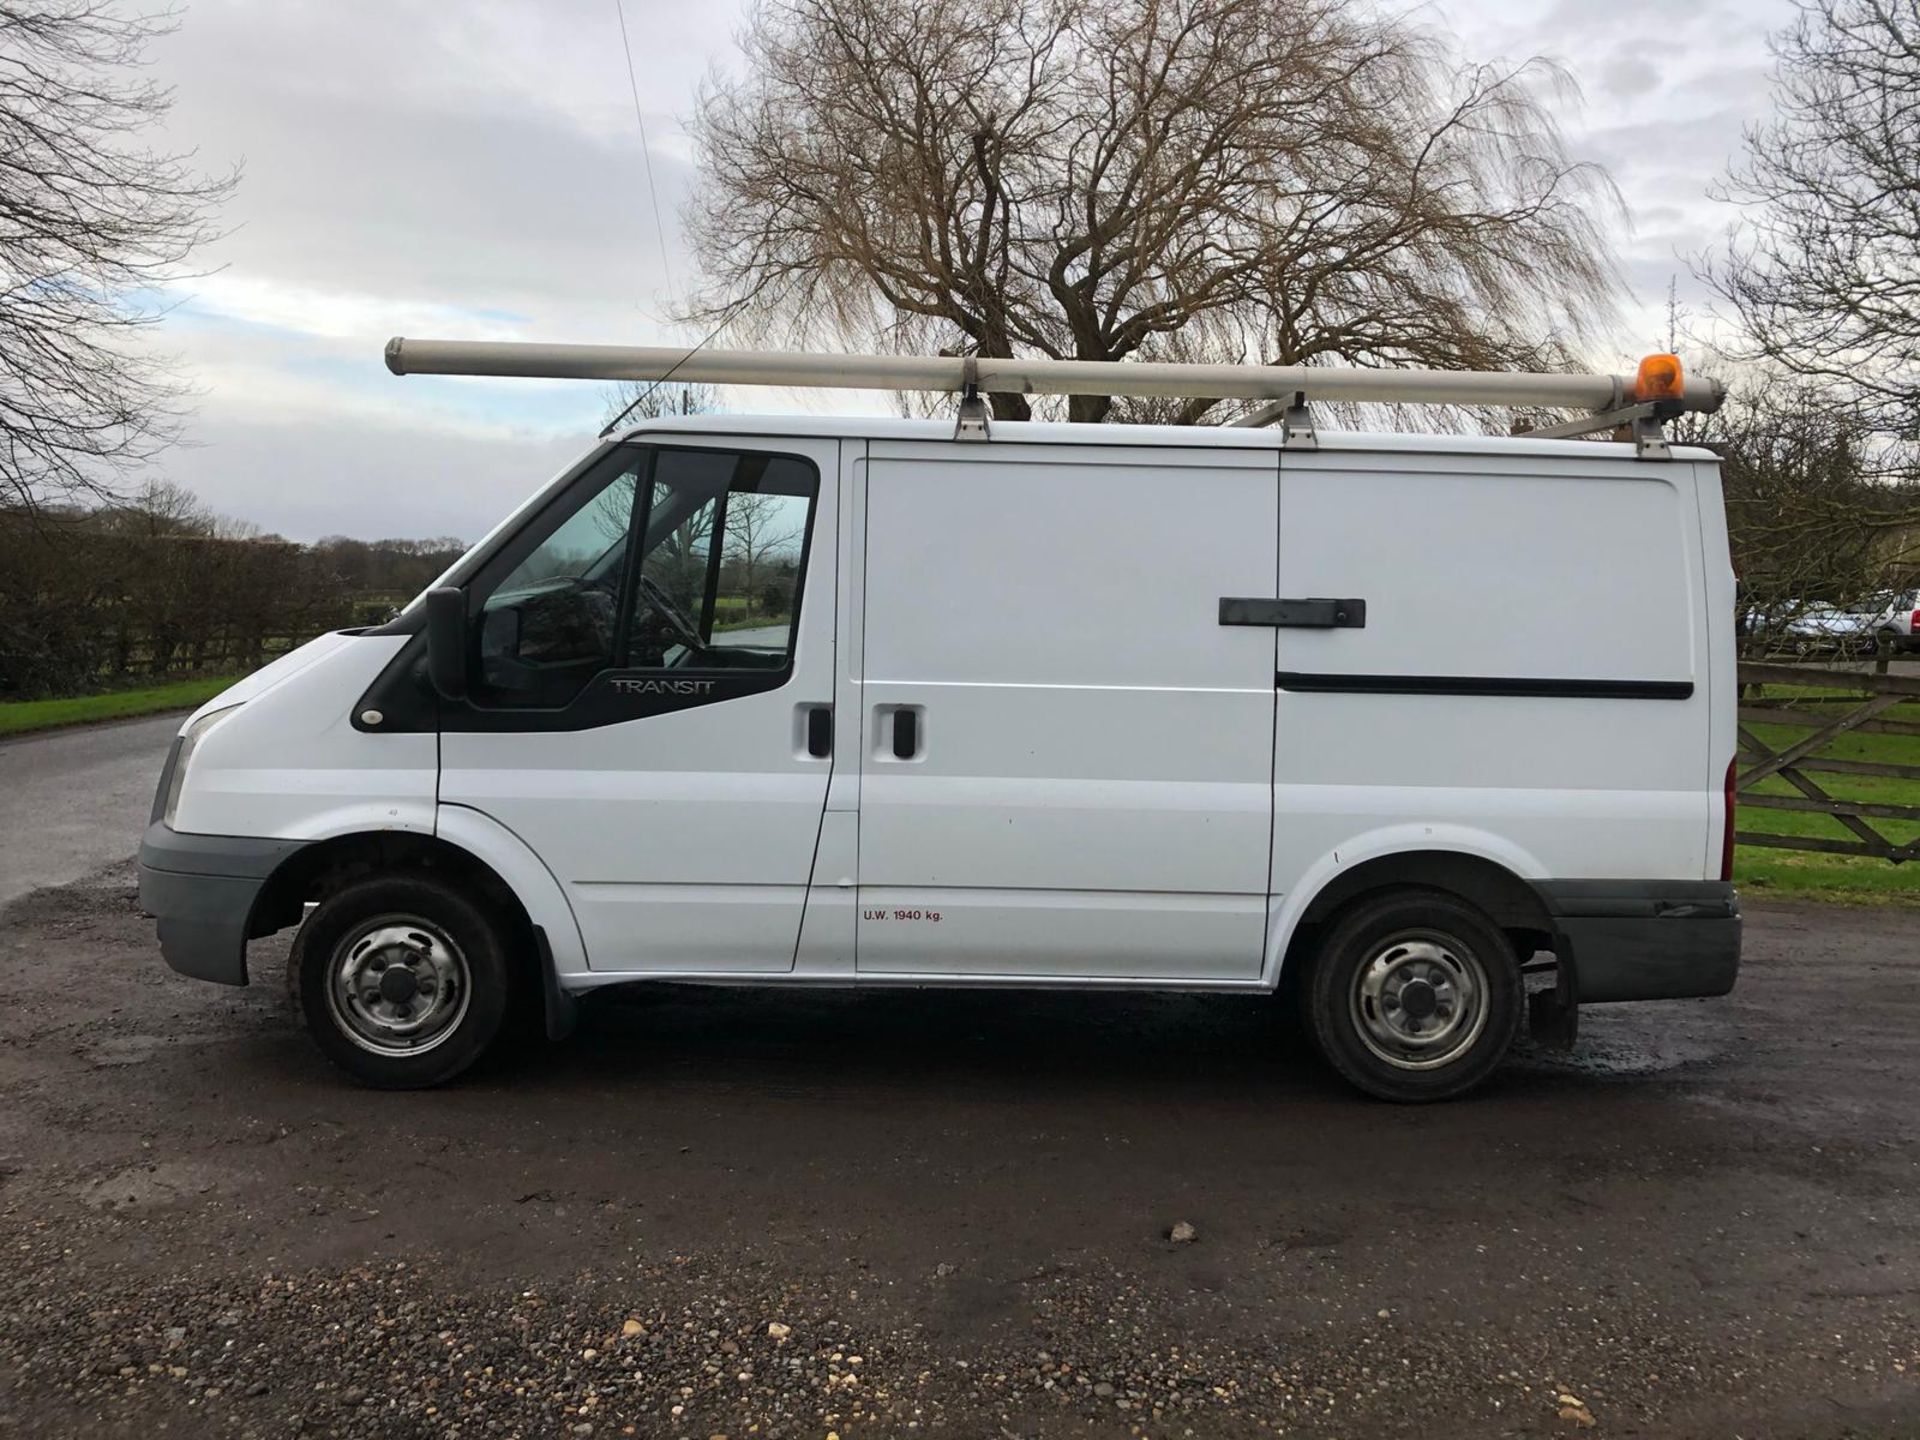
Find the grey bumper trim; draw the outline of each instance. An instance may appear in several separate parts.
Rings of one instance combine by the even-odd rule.
[[[1739,970],[1741,922],[1733,886],[1720,882],[1580,880],[1538,883],[1536,888],[1552,916],[1560,961],[1572,970],[1578,1003],[1588,1003],[1726,995],[1733,987]]]
[[[176,833],[156,819],[147,829],[139,852],[139,895],[143,911],[156,919],[161,951],[168,965],[182,975],[232,985],[247,985],[245,949],[251,915],[261,888],[280,863],[307,843],[302,841]]]

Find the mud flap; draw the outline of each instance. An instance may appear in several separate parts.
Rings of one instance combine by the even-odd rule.
[[[1553,988],[1537,991],[1528,997],[1529,1032],[1534,1042],[1546,1048],[1565,1051],[1571,1049],[1577,1040],[1578,1022],[1577,975],[1569,943],[1558,934],[1555,938],[1556,980]]]
[[[543,928],[536,925],[532,927],[539,958],[545,1017],[545,1029],[549,1040],[558,1041],[570,1035],[576,1026],[578,1017],[578,1002],[560,986],[550,943]]]

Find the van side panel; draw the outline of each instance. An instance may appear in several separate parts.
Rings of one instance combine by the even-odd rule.
[[[1280,595],[1364,598],[1365,627],[1280,630],[1273,883],[1283,922],[1311,897],[1294,893],[1310,875],[1315,886],[1355,858],[1425,845],[1484,854],[1529,878],[1700,879],[1709,837],[1708,799],[1720,790],[1710,738],[1709,637],[1694,464],[1638,462],[1596,446],[1594,458],[1357,452],[1285,453],[1282,464]]]
[[[996,437],[991,445],[874,446],[866,492],[862,703],[860,792],[858,969],[860,973],[1172,981],[1257,981],[1264,951],[1271,807],[1274,632],[1218,624],[1220,596],[1270,594],[1276,572],[1277,465],[1274,453],[1029,447]],[[906,707],[916,716],[909,735],[893,717]]]

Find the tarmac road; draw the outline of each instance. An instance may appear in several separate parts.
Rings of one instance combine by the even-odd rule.
[[[180,979],[162,967],[123,864],[84,884],[18,900],[0,921],[0,1436],[841,1436],[1540,1436],[1893,1437],[1920,1433],[1920,918],[1912,911],[1770,906],[1752,914],[1741,987],[1726,1000],[1589,1009],[1573,1057],[1522,1056],[1473,1100],[1414,1110],[1360,1101],[1296,1051],[1273,1006],[1230,997],[641,992],[599,1009],[572,1041],[508,1054],[456,1088],[413,1095],[360,1091],[329,1070],[285,1012],[274,941],[254,946],[255,985],[235,992]]]
[[[149,817],[155,787],[166,753],[185,716],[173,714],[0,741],[0,905],[41,886],[66,884],[136,852]]]

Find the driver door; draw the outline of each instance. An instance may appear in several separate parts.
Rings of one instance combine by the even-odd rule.
[[[475,685],[468,700],[442,707],[441,802],[485,812],[532,848],[567,890],[594,970],[665,973],[776,972],[792,968],[831,767],[837,442],[794,440],[752,449],[721,438],[617,447],[489,561],[469,587]]]

